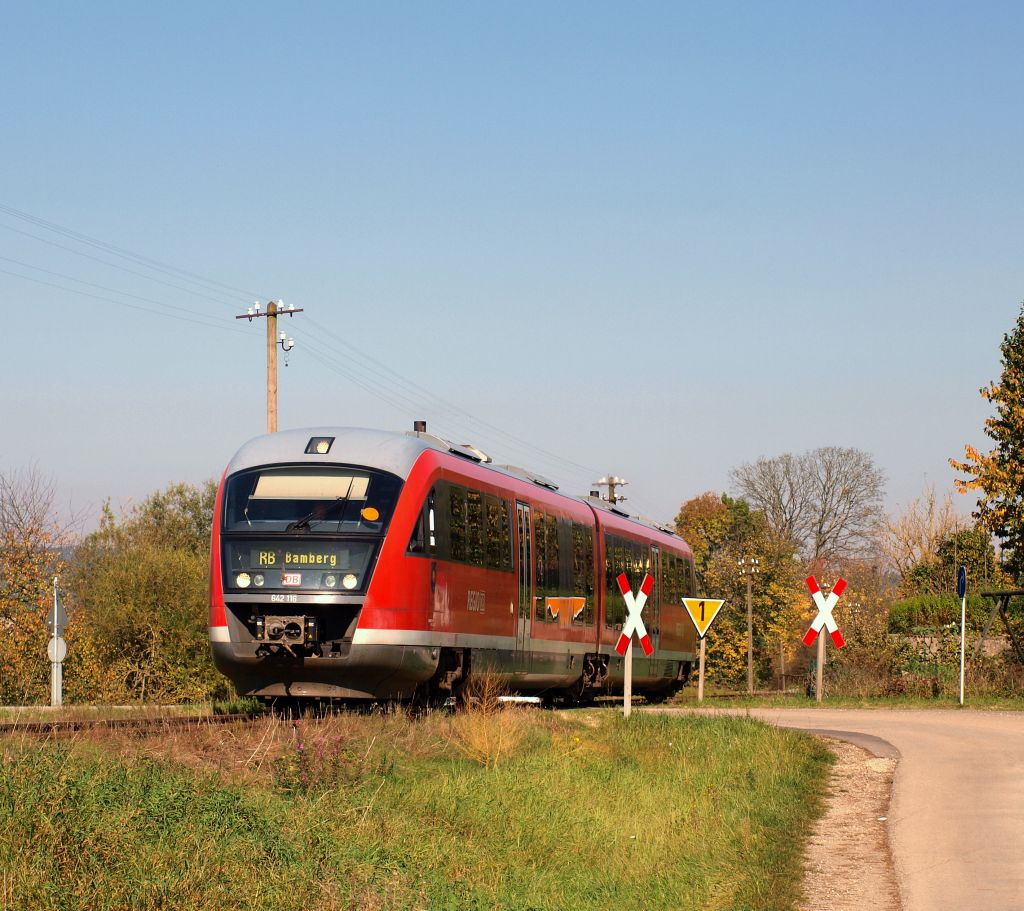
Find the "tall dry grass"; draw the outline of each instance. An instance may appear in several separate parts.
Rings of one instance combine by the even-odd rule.
[[[472,677],[463,693],[463,704],[461,710],[453,716],[449,724],[451,742],[459,755],[488,769],[496,769],[504,759],[515,753],[527,737],[534,712],[505,703],[501,700],[509,691],[494,675],[484,674]]]

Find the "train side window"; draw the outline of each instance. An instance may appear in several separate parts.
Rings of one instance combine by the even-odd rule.
[[[566,518],[557,517],[558,564],[558,581],[559,595],[565,597],[572,597],[574,593],[574,560],[572,530],[572,521]]]
[[[437,545],[437,537],[435,505],[435,497],[433,488],[428,496],[427,505],[427,542],[431,553],[435,552]]]
[[[638,588],[642,581],[644,576],[650,573],[651,569],[650,553],[649,546],[633,542],[636,569],[631,584],[634,588]]]
[[[424,526],[424,510],[418,516],[411,535],[407,548],[407,553],[419,554],[424,552],[425,543]]]
[[[465,492],[467,505],[466,546],[468,563],[478,566],[484,566],[486,562],[486,545],[483,496],[480,491],[468,488]]]
[[[617,578],[620,573],[626,573],[630,585],[634,590],[641,584],[644,575],[651,572],[652,565],[648,546],[639,542],[606,534],[605,539],[606,556],[605,563],[605,579],[606,601],[605,622],[607,627],[617,627],[624,623],[626,614],[625,602],[618,588]]]
[[[553,515],[548,514],[546,518],[546,524],[547,588],[547,594],[556,597],[562,594],[560,582],[560,546],[558,530],[558,519]],[[548,618],[554,620],[553,616]]]
[[[513,570],[511,520],[511,508],[509,502],[490,495],[485,495],[484,502],[485,533],[484,548],[487,567],[494,570],[509,571]]]
[[[606,534],[605,539],[605,602],[606,606],[605,615],[605,625],[611,628],[620,627],[624,622],[626,613],[624,600],[618,588],[617,577],[620,573],[628,569],[625,563],[627,556],[623,539]]]
[[[500,503],[495,497],[487,496],[485,501],[486,521],[486,550],[487,566],[494,569],[501,568],[502,537],[501,532],[501,514]]]
[[[408,546],[408,552],[416,554],[434,553],[436,546],[436,522],[434,500],[434,490],[431,489],[417,518]]]
[[[545,514],[540,510],[535,508],[533,512],[534,528],[534,575],[536,599],[535,617],[539,621],[545,621],[549,619],[546,607],[546,597],[549,593],[548,588],[547,568],[548,564],[546,555],[547,549],[546,535],[547,527]]]
[[[676,559],[674,554],[668,551],[663,551],[661,555],[662,577],[662,604],[669,604],[676,603],[676,580],[675,576],[676,568]]]
[[[449,536],[451,552],[450,556],[452,560],[465,562],[467,558],[467,540],[466,489],[452,485],[449,492],[450,506]]]
[[[593,551],[594,545],[592,529],[585,525],[573,522],[572,527],[572,541],[573,568],[572,596],[585,598],[585,609],[574,621],[579,624],[592,625],[594,621],[594,576],[593,565],[594,555]]]
[[[500,568],[509,571],[513,571],[513,560],[512,517],[512,508],[509,500],[501,500],[501,555]]]

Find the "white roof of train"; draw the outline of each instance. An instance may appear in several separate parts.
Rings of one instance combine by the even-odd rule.
[[[287,430],[255,437],[244,444],[235,454],[227,466],[228,475],[244,470],[279,463],[340,464],[371,467],[386,471],[406,480],[419,457],[427,450],[456,454],[497,473],[534,483],[547,489],[558,490],[557,485],[539,475],[511,466],[500,466],[484,460],[483,453],[468,445],[458,446],[428,433],[385,431],[372,429],[322,426]],[[673,537],[678,537],[670,527],[628,513],[592,497],[562,494]],[[328,453],[305,452],[313,438],[333,438]]]

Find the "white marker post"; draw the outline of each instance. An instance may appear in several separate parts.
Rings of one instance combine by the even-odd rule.
[[[966,567],[962,565],[958,568],[957,579],[957,593],[961,599],[961,638],[960,661],[960,678],[959,703],[962,707],[964,703],[965,677],[965,630],[966,608]]]
[[[653,647],[641,617],[642,610],[653,587],[653,579],[649,574],[645,575],[638,595],[634,596],[624,572],[617,577],[617,583],[624,599],[627,610],[627,617],[615,650],[625,657],[624,676],[624,717],[628,718],[631,714],[632,686],[632,637],[635,630],[639,637],[646,656],[650,657],[653,653]]]
[[[700,642],[699,661],[698,694],[698,703],[703,701],[705,670],[706,635],[713,621],[724,603],[724,600],[689,598],[683,598],[682,601],[696,628]]]
[[[67,653],[67,644],[63,637],[64,628],[67,622],[67,616],[60,602],[58,586],[58,576],[53,578],[53,608],[47,622],[52,634],[47,650],[51,665],[51,705],[57,707],[62,706],[62,665]]]

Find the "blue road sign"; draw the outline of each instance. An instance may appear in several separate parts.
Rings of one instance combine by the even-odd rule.
[[[958,568],[957,575],[957,596],[961,599],[965,597],[966,591],[966,567],[962,565]]]

